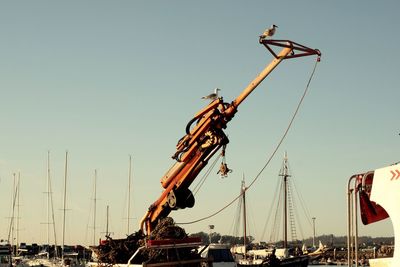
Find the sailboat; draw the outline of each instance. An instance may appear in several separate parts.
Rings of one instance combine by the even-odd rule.
[[[58,258],[56,231],[54,212],[52,193],[51,177],[50,172],[50,151],[47,151],[47,165],[46,190],[45,192],[47,201],[47,211],[46,217],[47,219],[45,223],[47,226],[47,246],[45,246],[43,250],[38,253],[35,257],[26,261],[26,265],[31,266],[53,266],[59,261]],[[50,225],[52,225],[53,230],[54,242],[53,246],[50,243]]]
[[[47,197],[47,242],[48,246],[47,257],[49,260],[50,256],[50,230],[49,226],[52,224],[53,228],[54,242],[54,247],[53,258],[58,258],[57,246],[56,229],[54,213],[53,199],[52,196],[52,189],[50,171],[50,153],[48,150],[47,157],[47,179],[46,177],[47,185],[47,193],[46,191]],[[51,214],[51,223],[50,222],[50,212]]]
[[[276,267],[280,266],[295,267],[304,267],[308,266],[309,257],[306,255],[302,255],[301,250],[293,250],[288,247],[288,213],[291,214],[291,212],[288,212],[291,206],[289,203],[290,198],[288,192],[288,178],[290,177],[288,165],[288,160],[287,153],[285,153],[282,167],[279,176],[282,177],[283,201],[283,248],[270,247],[262,249],[254,249],[246,251],[246,243],[245,246],[244,257],[238,261],[238,267]],[[242,192],[243,202],[244,204],[246,188],[243,181],[242,184]],[[243,213],[244,220],[244,224],[246,224],[246,215]],[[246,236],[243,239],[246,240]],[[245,207],[243,209],[245,212]]]
[[[12,213],[10,219],[10,223],[8,231],[8,235],[7,242],[2,246],[3,248],[2,254],[4,254],[3,260],[11,264],[12,263],[16,265],[20,264],[22,262],[22,258],[21,254],[22,248],[18,245],[19,235],[19,209],[20,205],[19,201],[20,191],[20,174],[19,171],[17,177],[15,172],[13,175],[14,179],[12,193]],[[8,256],[10,256],[10,261],[7,260]],[[9,250],[9,253],[6,251]],[[10,242],[12,243],[7,243]]]
[[[63,200],[63,204],[62,229],[62,234],[61,257],[61,261],[56,263],[55,262],[55,266],[70,266],[82,267],[86,265],[78,259],[79,254],[75,251],[71,251],[69,247],[65,245],[66,220],[67,202],[67,188],[68,166],[68,151],[66,151],[65,156],[64,180]]]

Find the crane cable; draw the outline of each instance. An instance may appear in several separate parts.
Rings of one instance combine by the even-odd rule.
[[[200,180],[192,190],[194,197],[197,194],[210,174],[212,170],[215,166],[218,160],[220,159],[221,155],[219,155],[213,162],[209,168]]]
[[[264,165],[250,184],[250,185],[245,188],[242,192],[227,204],[223,207],[217,211],[209,215],[199,219],[192,221],[188,222],[178,223],[176,224],[184,225],[196,223],[213,217],[220,213],[226,209],[230,206],[244,194],[258,179],[267,166],[268,166],[283,142],[287,135],[296,117],[304,99],[309,89],[309,86],[316,70],[317,65],[320,61],[319,55],[315,63],[313,69],[306,86],[302,96],[300,99],[298,104],[286,129],[281,138],[277,144],[274,150]]]

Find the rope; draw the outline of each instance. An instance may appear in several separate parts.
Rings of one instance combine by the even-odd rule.
[[[276,146],[274,150],[270,156],[267,161],[253,180],[248,187],[247,187],[237,196],[231,201],[220,209],[213,213],[209,215],[199,219],[193,221],[181,223],[177,223],[177,224],[184,225],[191,224],[203,221],[213,217],[220,213],[232,205],[238,199],[242,196],[244,192],[248,190],[259,178],[262,173],[265,169],[268,166],[283,142],[287,135],[295,119],[309,88],[309,86],[316,70],[317,65],[319,61],[319,57],[318,57],[314,65],[313,70],[308,81],[302,96],[300,99],[295,111],[285,131],[280,140]]]
[[[218,160],[220,159],[221,155],[219,155],[213,162],[206,172],[200,180],[196,186],[195,185],[192,191],[194,196],[197,194],[210,174],[212,170],[215,166]]]
[[[281,206],[283,206],[283,192],[284,190],[283,185],[284,187],[283,183],[279,183],[280,187],[279,192],[279,196],[277,202],[277,207],[275,211],[274,221],[273,222],[272,229],[269,240],[270,242],[274,242],[278,241],[278,239],[280,228],[280,221],[282,221],[282,217],[283,213]]]

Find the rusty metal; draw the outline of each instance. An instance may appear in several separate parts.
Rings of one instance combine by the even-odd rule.
[[[312,49],[289,40],[260,40],[260,42],[273,54],[274,58],[271,63],[266,66],[231,103],[225,103],[221,97],[215,100],[196,114],[189,122],[186,127],[186,135],[179,140],[175,152],[172,157],[177,161],[173,166],[163,177],[161,181],[164,190],[156,201],[151,205],[146,213],[140,221],[140,229],[148,235],[154,230],[160,219],[167,217],[171,211],[181,208],[191,208],[194,204],[194,197],[188,188],[200,172],[208,163],[208,161],[221,147],[225,147],[230,141],[222,129],[226,129],[228,123],[235,115],[239,106],[257,87],[279,64],[282,60],[291,58],[314,55],[318,55],[318,62],[321,55],[318,49]],[[226,165],[222,165],[221,173],[225,176],[229,170]],[[283,47],[277,55],[272,48],[272,47]],[[175,204],[175,201],[170,202],[172,196],[176,196],[176,205],[169,205],[168,203]]]
[[[260,43],[264,45],[271,53],[276,59],[280,58],[280,56],[276,54],[272,48],[272,46],[287,48],[289,48],[293,51],[288,55],[287,55],[282,59],[287,59],[300,57],[307,56],[316,55],[321,58],[321,52],[317,49],[313,49],[297,43],[289,40],[279,40],[265,39],[260,41]]]

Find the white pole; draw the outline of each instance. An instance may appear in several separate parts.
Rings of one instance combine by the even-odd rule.
[[[62,235],[62,252],[61,250],[62,255],[61,257],[63,262],[64,258],[64,254],[65,236],[65,222],[66,204],[66,200],[67,174],[68,155],[68,151],[66,151],[65,158],[65,164],[64,183],[64,187],[63,206],[63,216]]]
[[[95,168],[94,181],[94,210],[93,227],[93,244],[95,247],[96,243],[96,207],[97,193],[96,189],[97,175],[97,171]]]
[[[50,181],[49,183],[50,175],[50,153],[48,150],[47,157],[47,193],[47,223],[47,243],[49,247],[50,245],[50,206]],[[49,257],[49,254],[46,255]]]
[[[317,218],[314,217],[312,218],[313,222],[313,248],[317,247],[315,245],[315,219]]]
[[[15,210],[16,202],[17,190],[16,183],[17,185],[16,178],[16,173],[13,173],[13,190],[12,203],[12,207],[11,226],[11,245],[13,249],[12,249],[15,257],[16,255],[14,248],[15,242]]]
[[[19,244],[19,232],[20,228],[19,224],[20,214],[20,172],[18,172],[17,187],[17,218],[16,235],[16,246],[17,252],[18,254]]]
[[[132,158],[130,154],[129,156],[129,167],[128,184],[128,197],[127,214],[127,235],[131,234],[130,233],[130,203],[131,185],[131,178],[132,162]]]

